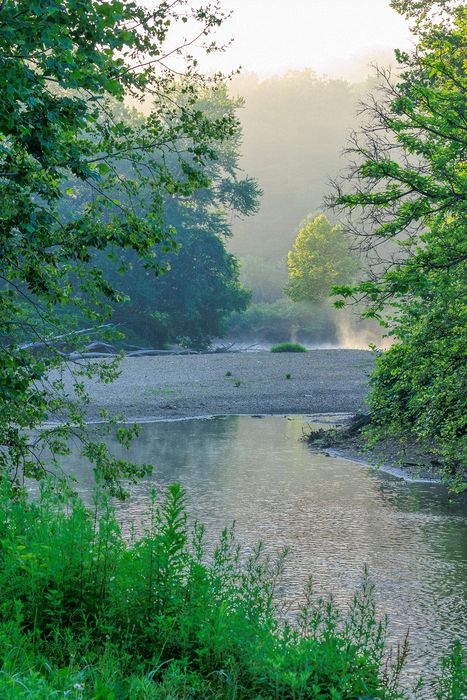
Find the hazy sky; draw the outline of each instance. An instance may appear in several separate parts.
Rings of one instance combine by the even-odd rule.
[[[371,57],[388,56],[395,47],[406,48],[411,41],[406,21],[389,7],[389,0],[221,0],[224,8],[233,10],[233,16],[221,31],[220,36],[235,38],[234,43],[224,55],[216,55],[207,58],[207,68],[212,69],[218,68],[225,71],[241,65],[245,71],[255,71],[263,77],[291,69],[310,67],[321,73],[337,76],[351,77],[352,70],[359,64],[359,69],[364,70],[366,61],[359,60],[363,53],[370,61]]]

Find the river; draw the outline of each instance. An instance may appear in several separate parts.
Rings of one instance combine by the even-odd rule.
[[[312,574],[317,594],[333,594],[338,603],[345,605],[358,585],[366,563],[375,586],[378,610],[390,618],[390,641],[402,639],[409,628],[410,649],[408,671],[411,678],[421,673],[430,674],[454,637],[466,640],[467,600],[467,512],[461,504],[451,503],[444,487],[429,483],[410,483],[351,461],[314,452],[300,439],[309,419],[304,416],[228,416],[216,418],[152,422],[141,425],[141,433],[128,454],[120,447],[115,449],[133,460],[156,465],[153,475],[134,486],[130,500],[115,505],[123,528],[140,527],[151,489],[174,482],[180,482],[188,494],[190,515],[205,524],[212,542],[224,525],[235,521],[239,541],[248,548],[261,539],[272,554],[289,547],[283,591],[292,608],[300,602],[306,580]],[[75,452],[68,460],[68,469],[76,472],[82,492],[89,493],[92,488],[90,469]],[[321,417],[326,423],[333,417]]]

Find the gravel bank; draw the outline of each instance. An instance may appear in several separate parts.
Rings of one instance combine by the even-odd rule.
[[[91,399],[88,415],[90,420],[99,418],[99,409],[105,408],[114,413],[124,413],[129,420],[148,418],[173,418],[225,414],[261,414],[358,412],[364,410],[368,379],[373,363],[373,353],[360,350],[312,350],[307,353],[272,354],[268,352],[127,358],[122,361],[120,377],[110,385],[88,382],[88,389]]]

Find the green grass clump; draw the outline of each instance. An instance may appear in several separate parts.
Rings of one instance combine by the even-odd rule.
[[[287,342],[277,344],[271,347],[270,351],[274,353],[287,352],[307,352],[307,349],[302,345],[297,343]]]
[[[240,554],[233,528],[224,529],[214,553],[207,557],[203,526],[188,523],[184,490],[174,484],[159,498],[153,493],[141,536],[124,539],[109,503],[98,499],[93,513],[75,496],[66,497],[46,485],[39,500],[32,503],[10,492],[8,484],[0,488],[0,695],[2,699],[66,697],[75,699],[134,700],[171,698],[179,700],[299,698],[321,700],[371,698],[390,700],[406,698],[397,685],[403,657],[388,670],[385,665],[385,625],[376,619],[371,587],[366,578],[346,614],[329,601],[314,599],[310,585],[305,603],[296,618],[285,622],[278,613],[276,590],[284,566],[284,555],[271,562],[260,545],[248,556]]]

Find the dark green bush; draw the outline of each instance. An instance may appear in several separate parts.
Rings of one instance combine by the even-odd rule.
[[[285,342],[272,346],[270,350],[272,353],[291,352],[299,353],[300,352],[307,352],[307,349],[303,345],[296,343],[289,342]]]
[[[399,666],[388,674],[385,665],[385,625],[376,620],[371,587],[366,578],[345,615],[331,602],[313,598],[309,589],[306,602],[295,620],[283,621],[277,611],[275,590],[284,564],[284,556],[272,563],[259,545],[248,557],[241,554],[232,529],[225,529],[212,556],[207,559],[202,525],[188,525],[183,490],[174,484],[159,500],[153,495],[141,536],[124,539],[109,504],[99,500],[93,513],[86,509],[79,499],[56,494],[50,486],[44,488],[40,500],[33,503],[13,496],[5,485],[0,496],[0,665],[0,698],[33,698],[173,698],[182,699],[229,698],[299,698],[355,700],[362,698],[394,699],[405,697],[398,687]]]

